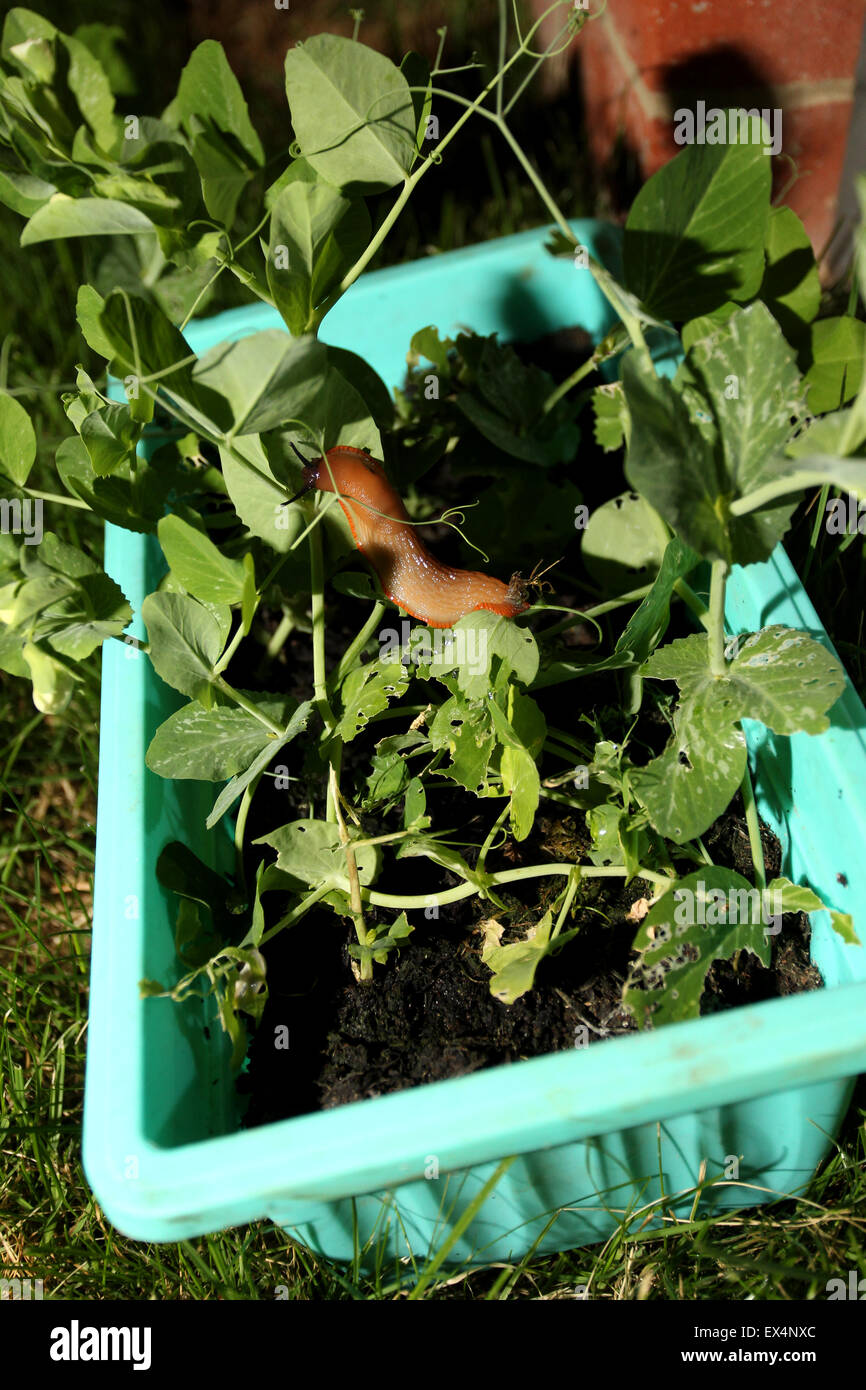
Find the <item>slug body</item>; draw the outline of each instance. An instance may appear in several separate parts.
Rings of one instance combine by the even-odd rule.
[[[388,480],[381,464],[361,449],[338,446],[304,468],[305,488],[338,493],[356,545],[375,571],[386,596],[413,617],[433,628],[449,628],[467,613],[481,609],[512,618],[527,609],[521,576],[515,574],[508,585],[484,573],[451,568],[440,563],[428,550],[411,524],[401,499]]]

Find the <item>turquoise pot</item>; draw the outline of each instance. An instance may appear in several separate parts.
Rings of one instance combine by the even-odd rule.
[[[213,863],[224,841],[203,831],[214,786],[163,780],[147,771],[143,755],[157,725],[177,706],[177,698],[133,647],[110,641],[104,646],[95,902],[84,1134],[85,1172],[107,1216],[126,1236],[169,1242],[268,1217],[315,1251],[343,1261],[372,1238],[381,1255],[426,1257],[462,1223],[448,1260],[489,1262],[606,1239],[628,1211],[661,1226],[660,1198],[677,1214],[689,1213],[701,1183],[700,1212],[756,1204],[800,1191],[828,1152],[849,1104],[855,1073],[866,1069],[866,950],[843,945],[823,913],[813,915],[812,950],[827,988],[495,1069],[243,1131],[224,1037],[200,1003],[138,998],[138,980],[174,976],[173,905],[154,876],[158,853],[176,838]],[[598,340],[611,325],[610,313],[589,272],[546,254],[540,230],[363,276],[329,314],[321,337],[365,356],[389,385],[401,382],[410,335],[429,322],[450,334],[460,325],[522,341],[577,322]],[[781,738],[749,723],[747,737],[761,815],[781,839],[786,873],[853,917],[865,937],[866,711],[849,682],[823,735]],[[767,563],[735,570],[728,587],[727,624],[732,633],[785,622],[831,643],[781,547]],[[106,526],[106,565],[137,611],[163,570],[153,539]],[[253,306],[191,324],[185,336],[197,352],[282,322],[268,306]],[[517,1156],[469,1224],[460,1219],[504,1156]],[[610,230],[597,223],[574,223],[582,242],[601,255]],[[137,615],[130,631],[145,636]]]

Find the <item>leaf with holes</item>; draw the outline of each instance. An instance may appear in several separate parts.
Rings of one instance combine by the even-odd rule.
[[[438,707],[430,725],[429,735],[432,749],[448,751],[450,761],[447,766],[436,769],[438,775],[445,776],[479,795],[486,792],[488,767],[496,745],[496,737],[490,723],[489,707],[486,702],[472,701],[458,692]]]
[[[341,843],[337,824],[311,819],[302,819],[290,823],[254,842],[268,845],[277,851],[277,868],[286,875],[286,886],[295,892],[328,886],[345,893],[349,891],[345,848]],[[375,881],[379,863],[378,846],[364,845],[353,850],[361,885],[368,885]],[[360,832],[349,826],[350,841],[360,838]]]
[[[641,1029],[698,1017],[707,974],[715,960],[730,960],[738,950],[749,950],[766,968],[771,958],[771,937],[767,927],[767,901],[746,879],[732,870],[709,865],[680,880],[645,916],[632,946],[641,956],[632,967],[623,994],[623,1002]]]
[[[355,668],[350,672],[343,683],[341,690],[342,711],[335,735],[344,742],[350,742],[362,731],[373,717],[387,709],[390,703],[405,694],[411,676],[400,662],[384,662],[377,660]]]

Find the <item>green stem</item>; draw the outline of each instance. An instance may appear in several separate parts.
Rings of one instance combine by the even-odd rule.
[[[266,655],[268,659],[273,660],[278,656],[295,626],[295,617],[290,611],[285,611],[278,626],[266,645]]]
[[[219,675],[227,668],[239,645],[245,635],[242,622],[237,629],[225,651],[214,668],[214,675]]]
[[[745,814],[754,869],[755,886],[762,891],[766,888],[766,870],[760,829],[760,825],[748,761],[745,767],[740,789],[745,810]]]
[[[577,867],[580,877],[625,877],[629,870],[624,866],[587,866],[571,864],[549,864],[496,872],[485,877],[485,886],[499,885],[541,877],[568,875]],[[464,883],[452,889],[448,889],[434,895],[399,895],[384,893],[361,887],[362,900],[375,906],[409,910],[422,909],[430,905],[431,896],[435,897],[436,904],[440,906],[459,901],[482,891],[475,883]],[[641,867],[635,873],[635,877],[667,887],[673,882],[669,877]]]
[[[213,681],[214,686],[263,725],[277,738],[282,738],[284,731],[264,714],[260,708],[228,684],[222,676],[217,675]]]
[[[376,601],[366,621],[345,651],[338,665],[332,673],[327,683],[330,689],[339,687],[345,677],[354,666],[357,660],[370,638],[377,629],[386,611],[386,604]]]
[[[708,617],[709,650],[710,668],[713,675],[717,677],[724,676],[726,672],[724,615],[725,607],[725,593],[728,571],[727,561],[717,560],[712,563],[711,578],[710,603]]]
[[[547,415],[570,390],[593,371],[599,365],[594,352],[587,359],[576,371],[558,386],[546,399],[542,408],[542,415]]]
[[[245,886],[246,880],[243,857],[243,849],[245,829],[251,801],[263,774],[259,773],[245,789],[241,801],[235,825],[234,841],[237,877],[241,886]]]
[[[328,700],[325,661],[325,629],[323,560],[321,532],[318,527],[310,532],[309,542],[310,550],[311,600],[313,658],[314,704],[322,719],[328,734],[332,731],[336,722]]]
[[[709,609],[684,579],[677,579],[674,583],[674,588],[677,593],[706,629],[709,627]]]
[[[819,538],[824,522],[830,490],[830,483],[826,483],[821,490],[808,549],[804,562],[801,580],[805,584],[808,578],[816,552]]]
[[[22,491],[35,498],[76,508],[90,511],[91,510],[87,503],[79,499],[61,495],[41,491],[27,487],[23,487]]]
[[[276,924],[263,934],[259,941],[258,946],[264,945],[282,930],[293,925],[302,918],[324,897],[332,890],[332,883],[326,882],[303,898],[300,902],[280,919]]]
[[[546,186],[503,119],[497,121],[500,131],[538,194],[542,202],[565,235],[576,244],[574,233]]]

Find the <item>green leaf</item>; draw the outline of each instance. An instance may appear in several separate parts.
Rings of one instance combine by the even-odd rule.
[[[644,354],[628,354],[623,363],[622,374],[632,425],[624,472],[629,482],[693,550],[706,559],[729,558],[730,544],[726,525],[716,506],[723,489],[720,471],[711,446],[700,431],[692,428],[683,398],[668,381],[658,378]]]
[[[404,910],[390,926],[367,928],[366,943],[362,945],[349,945],[348,950],[350,955],[359,960],[371,959],[376,963],[384,964],[389,953],[403,945],[414,930],[413,926],[409,924]]]
[[[486,439],[511,456],[525,461],[549,465],[570,462],[579,439],[579,430],[573,420],[573,406],[565,400],[546,415],[541,407],[554,388],[553,378],[535,366],[524,364],[511,345],[498,343],[495,335],[485,338],[462,334],[457,338],[457,347],[470,369],[464,372],[465,388],[456,395],[456,407]]]
[[[152,467],[141,459],[137,460],[134,477],[129,469],[121,469],[120,473],[101,479],[94,474],[84,442],[77,435],[63,441],[57,450],[55,461],[59,477],[72,496],[79,497],[97,515],[127,529],[139,532],[153,531],[164,510],[166,497],[176,482],[175,472],[170,466]]]
[[[739,507],[744,511],[766,505],[767,495],[782,496],[802,491],[811,486],[831,483],[859,498],[866,498],[866,458],[845,458],[804,452],[802,456],[798,455],[793,463],[788,457],[775,459],[773,476],[755,492],[740,500]],[[851,412],[846,412],[845,428],[850,431],[852,423]]]
[[[436,768],[437,774],[448,778],[478,795],[486,793],[488,767],[496,747],[496,736],[492,727],[488,704],[480,700],[470,700],[461,694],[456,694],[439,706],[430,724],[429,733],[431,747],[435,750],[446,750],[450,759],[448,766]]]
[[[25,641],[21,654],[29,669],[32,685],[32,698],[37,709],[44,714],[59,714],[69,706],[76,679],[67,668],[34,643]]]
[[[682,328],[681,337],[684,350],[688,353],[694,345],[703,338],[712,337],[727,323],[733,313],[740,307],[732,301],[726,301],[710,314],[701,315],[688,321]]]
[[[266,277],[276,305],[293,335],[301,335],[310,329],[315,309],[365,249],[371,234],[369,214],[363,201],[344,198],[337,190],[321,182],[313,183],[295,180],[283,189],[272,207]]]
[[[693,550],[704,558],[744,564],[767,558],[787,527],[795,500],[762,506],[754,516],[733,512],[732,506],[789,467],[782,451],[802,410],[799,377],[790,350],[776,322],[761,303],[737,311],[713,337],[696,340],[673,384],[656,376],[644,354],[629,354],[623,365],[623,380],[633,424],[626,461],[626,474],[632,486],[640,492]]]
[[[160,544],[170,568],[188,592],[204,602],[233,604],[241,602],[246,593],[248,569],[243,562],[226,557],[208,536],[176,515],[167,515],[159,521],[157,529]]]
[[[657,318],[681,321],[710,312],[728,299],[747,300],[757,292],[763,275],[765,241],[771,181],[771,163],[759,144],[690,145],[652,176],[638,193],[627,219],[623,245],[625,284]]]
[[[24,7],[14,7],[7,13],[3,29],[0,56],[7,61],[13,61],[19,64],[25,63],[27,46],[53,42],[58,32],[54,24],[46,18]],[[44,72],[40,79],[49,83],[53,75],[53,66]]]
[[[181,75],[174,107],[180,119],[189,126],[195,116],[211,123],[224,133],[233,136],[250,157],[253,163],[260,165],[264,163],[264,154],[260,140],[251,122],[247,105],[240,86],[230,67],[221,44],[213,40],[205,40],[195,48]]]
[[[708,401],[717,429],[716,455],[721,496],[716,504],[717,512],[723,509],[722,500],[744,497],[775,476],[793,424],[803,413],[800,379],[791,351],[777,324],[765,306],[759,302],[735,313],[714,337],[698,341],[688,355],[687,365]],[[751,516],[728,521],[732,559],[742,565],[767,558],[788,527],[794,499]]]
[[[801,630],[774,625],[735,639],[735,655],[726,664],[725,677],[715,677],[708,666],[706,634],[694,634],[657,649],[642,667],[643,675],[659,679],[676,679],[684,697],[700,697],[703,701],[712,692],[719,715],[731,720],[747,717],[760,720],[777,734],[790,734],[801,731],[813,734],[822,732],[830,725],[826,715],[845,687],[845,673],[834,656],[820,643]]]
[[[413,639],[429,643],[433,659],[419,666],[440,681],[450,672],[455,672],[458,689],[471,700],[485,699],[493,683],[503,687],[511,676],[525,686],[531,685],[538,671],[539,651],[532,632],[510,620],[486,611],[477,611],[464,616],[453,627],[455,638],[453,646],[437,649],[429,639],[420,639],[421,630],[413,629]]]
[[[311,440],[323,435],[326,450],[340,444],[364,448],[381,458],[381,438],[364,402],[330,361],[331,350],[313,338],[291,339],[282,331],[270,330],[212,350],[196,365],[195,382],[223,394],[239,427],[232,452],[220,450],[225,482],[237,513],[253,534],[263,538],[279,553],[290,549],[307,522],[302,506],[284,506],[289,492],[283,477],[297,475],[298,463],[290,447],[292,440],[310,452]],[[246,432],[251,425],[267,430],[263,442]]]
[[[644,661],[668,628],[671,598],[676,582],[688,575],[697,564],[699,557],[677,537],[672,537],[666,547],[660,569],[651,589],[632,616],[617,642],[615,651],[631,651],[636,661]]]
[[[113,145],[120,123],[114,115],[114,99],[109,81],[98,59],[85,44],[75,37],[62,35],[62,41],[69,55],[68,84],[75,98],[82,115],[91,129],[98,144],[107,152]]]
[[[113,346],[112,373],[119,377],[133,376],[146,378],[159,373],[158,390],[168,394],[178,407],[182,407],[194,426],[210,411],[219,412],[220,400],[213,392],[207,392],[193,380],[190,359],[195,358],[184,338],[155,302],[117,290],[108,296],[99,318],[100,328]],[[223,417],[213,422],[220,426],[229,424],[227,409],[223,408]],[[141,393],[148,394],[143,383]]]
[[[0,472],[20,487],[25,485],[36,456],[36,439],[34,430],[27,412],[17,400],[3,392],[0,396]]]
[[[125,30],[119,25],[110,25],[99,22],[77,25],[73,37],[84,44],[99,62],[108,79],[112,91],[117,95],[130,96],[135,94],[136,89],[133,75],[120,50],[125,40]]]
[[[748,950],[768,967],[771,957],[771,940],[764,927],[766,903],[759,891],[735,871],[708,865],[678,882],[646,915],[632,945],[641,956],[630,972],[622,999],[641,1029],[699,1017],[700,1001],[709,969],[715,960],[730,960],[738,950]]]
[[[314,707],[312,701],[305,701],[295,707],[279,739],[268,741],[246,769],[237,773],[226,785],[218,797],[206,821],[206,829],[211,829],[231,807],[258,775],[263,772],[276,754],[306,728]]]
[[[810,455],[841,456],[855,452],[866,438],[866,414],[861,415],[859,419],[854,418],[855,407],[850,407],[809,420],[807,426],[785,446],[787,457],[804,458]]]
[[[775,625],[736,640],[737,653],[727,665],[725,677],[714,677],[708,665],[708,637],[696,634],[656,649],[640,670],[644,677],[677,680],[682,698],[675,716],[674,733],[665,751],[646,766],[629,771],[634,793],[646,808],[657,831],[680,844],[703,833],[727,807],[742,778],[746,761],[745,742],[738,722],[745,717],[760,720],[777,734],[820,733],[828,726],[827,712],[844,688],[844,672],[830,652],[804,632]]]
[[[295,44],[285,55],[286,88],[295,133],[304,158],[326,180],[339,188],[354,184],[383,190],[403,181],[415,158],[416,121],[412,97],[404,75],[388,58],[363,44],[330,34],[323,34]]]
[[[120,589],[110,577],[102,572],[80,577],[70,596],[43,610],[35,630],[40,635],[47,634],[50,645],[59,653],[77,661],[83,660],[108,638],[120,636],[133,616],[132,609]]]
[[[489,933],[482,949],[482,961],[491,969],[490,993],[497,1000],[510,1005],[533,987],[537,969],[546,956],[558,950],[578,933],[579,927],[552,937],[554,908],[549,908],[536,926],[531,928],[523,940],[502,946],[498,942],[499,930]]]
[[[847,316],[821,319],[811,327],[810,340],[811,364],[804,379],[808,387],[808,409],[815,415],[835,410],[854,398],[864,380],[864,362],[866,358],[866,323]]]
[[[157,592],[147,596],[142,603],[141,613],[148,632],[151,660],[158,674],[169,684],[180,692],[209,704],[213,669],[222,652],[224,642],[223,629],[215,616],[201,602],[182,594]]]
[[[296,892],[328,885],[343,892],[349,891],[345,850],[340,841],[339,829],[333,823],[301,818],[253,842],[268,845],[277,850],[277,867],[287,875],[287,887]],[[367,885],[374,881],[378,868],[379,858],[378,847],[369,844],[353,849],[361,885]],[[360,832],[349,826],[350,841],[360,838]]]
[[[209,908],[213,921],[214,934],[213,945],[218,946],[237,937],[241,920],[246,908],[245,895],[191,851],[185,844],[175,841],[165,845],[158,858],[156,865],[157,878],[162,885],[181,897]]]
[[[495,700],[488,700],[487,705],[498,740],[502,746],[500,765],[503,789],[511,798],[509,816],[513,837],[519,841],[525,839],[531,831],[540,796],[540,779],[536,762],[546,736],[546,722],[537,703],[529,696],[523,695],[512,686],[507,690],[508,716],[500,709]]]
[[[432,87],[429,63],[424,57],[413,51],[409,51],[404,56],[400,65],[400,70],[409,86],[413,106],[416,129],[416,147],[419,153],[423,153],[428,119],[432,104]]]
[[[810,240],[800,219],[789,207],[771,208],[765,243],[766,267],[759,295],[777,320],[788,341],[797,344],[808,334],[808,326],[818,313],[821,297],[820,279]]]
[[[683,697],[676,713],[673,736],[663,753],[642,768],[631,769],[629,775],[633,791],[648,812],[653,826],[667,838],[681,844],[702,834],[726,810],[742,779],[746,764],[745,736],[733,719],[727,719],[722,697],[713,690],[705,693],[703,699],[693,695]]]
[[[282,745],[280,739],[248,711],[227,703],[208,709],[193,701],[169,717],[157,730],[146,752],[146,764],[152,771],[165,778],[188,778],[205,781],[224,781],[247,769],[264,748],[274,752]],[[271,722],[285,726],[298,703],[288,697],[240,691],[252,701]]]
[[[0,168],[0,201],[14,211],[30,219],[58,191],[55,185],[32,174],[15,170]]]
[[[76,303],[76,317],[85,340],[92,349],[107,360],[113,356],[114,348],[111,339],[102,328],[100,318],[105,303],[104,299],[93,286],[86,284],[79,286]]]
[[[231,372],[234,385],[241,387],[242,396],[235,414],[234,435],[239,436],[261,433],[283,424],[287,418],[304,419],[304,411],[321,390],[327,362],[327,347],[313,337],[291,338],[277,330],[269,330],[243,339],[228,350],[224,346],[211,352],[197,365],[196,380],[215,386]]]
[[[205,131],[198,134],[192,142],[192,155],[201,178],[202,195],[206,208],[212,219],[229,229],[234,223],[238,203],[251,176],[249,169],[233,151],[225,140],[216,131]]]
[[[141,434],[141,426],[132,419],[129,407],[118,404],[100,404],[100,407],[87,415],[81,423],[80,434],[88,453],[93,471],[98,476],[107,476],[115,472],[124,464],[129,464],[134,457],[137,442]]]
[[[658,573],[669,539],[669,532],[658,513],[645,498],[633,491],[612,498],[593,510],[582,538],[582,556],[590,574],[608,593],[623,593],[652,581]]]
[[[621,382],[596,387],[592,394],[592,400],[594,415],[594,436],[596,441],[605,452],[614,451],[625,445],[629,423],[628,412]]]
[[[344,743],[350,742],[363,731],[370,719],[387,708],[392,700],[399,699],[407,690],[410,677],[405,667],[399,662],[385,662],[377,659],[352,670],[346,678],[341,688],[341,715],[335,735]]]
[[[154,224],[144,213],[122,202],[107,198],[71,197],[58,191],[32,215],[21,233],[20,244],[26,246],[57,238],[111,235],[128,235],[155,231]]]
[[[815,892],[806,886],[794,884],[791,880],[785,877],[776,877],[767,886],[767,892],[774,911],[778,913],[827,911],[833,928],[846,944],[860,946],[861,942],[854,929],[852,915],[829,908]]]

